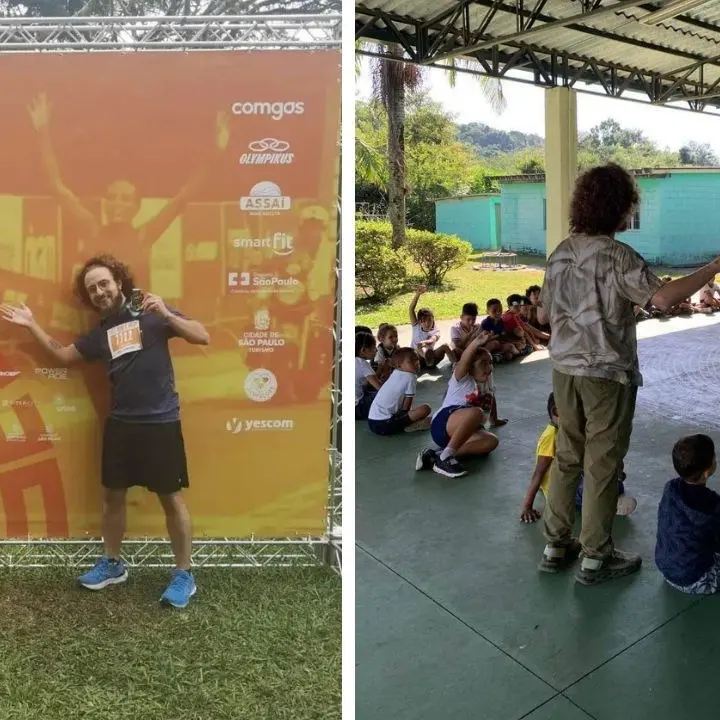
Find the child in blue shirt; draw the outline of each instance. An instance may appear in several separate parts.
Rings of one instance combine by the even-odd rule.
[[[711,438],[706,435],[699,434],[683,438],[676,443],[672,452],[673,465],[679,476],[666,484],[658,512],[658,524],[655,562],[666,582],[676,589],[689,594],[712,594],[720,590],[720,495],[706,487],[707,481],[717,468],[714,444]]]

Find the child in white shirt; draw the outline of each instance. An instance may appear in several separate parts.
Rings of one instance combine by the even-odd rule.
[[[375,339],[371,333],[360,332],[356,334],[355,351],[355,420],[365,420],[368,416],[369,409],[381,384],[370,364],[370,359],[374,357],[376,346]]]
[[[416,389],[420,361],[417,353],[411,348],[399,348],[394,355],[394,369],[387,381],[383,384],[372,402],[368,417],[369,430],[378,435],[391,435],[399,433],[427,429],[430,425],[428,418],[432,409],[426,404],[413,408],[412,404]]]
[[[417,289],[409,307],[409,316],[412,327],[412,337],[411,346],[418,354],[422,369],[435,367],[445,356],[453,363],[454,359],[451,348],[446,344],[435,347],[440,338],[440,332],[435,323],[434,315],[430,309],[422,308],[416,312],[416,306],[421,295],[427,291],[426,285],[421,285]]]
[[[441,450],[426,449],[419,454],[416,463],[416,469],[431,469],[447,477],[456,478],[467,474],[467,470],[457,461],[456,455],[473,455],[486,456],[498,446],[498,438],[485,430],[486,416],[491,411],[487,406],[487,396],[493,394],[492,374],[493,370],[492,355],[480,345],[488,339],[486,332],[471,341],[453,370],[441,409],[436,412],[432,420],[431,429],[432,438]]]

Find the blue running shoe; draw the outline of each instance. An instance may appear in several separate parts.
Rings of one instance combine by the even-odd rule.
[[[110,585],[123,583],[127,580],[128,574],[126,565],[120,560],[115,561],[103,556],[91,570],[78,578],[78,582],[81,586],[91,590],[100,590]]]
[[[189,603],[192,596],[196,593],[197,589],[196,584],[192,575],[189,571],[177,569],[173,572],[172,580],[169,585],[161,597],[160,603],[180,609],[186,608]]]

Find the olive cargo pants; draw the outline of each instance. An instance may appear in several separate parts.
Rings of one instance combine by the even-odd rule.
[[[590,557],[603,557],[613,552],[612,527],[616,511],[618,492],[618,478],[629,445],[636,402],[637,386],[599,378],[567,375],[553,370],[554,397],[559,416],[556,455],[551,467],[551,482],[543,516],[546,537],[549,542],[565,543],[570,540],[576,513],[575,496],[579,481],[579,472],[584,470],[584,489],[580,541],[584,553]]]

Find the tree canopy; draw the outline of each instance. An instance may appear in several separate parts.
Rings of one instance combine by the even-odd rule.
[[[458,125],[453,116],[424,91],[410,93],[407,98],[405,124],[406,156],[407,221],[410,227],[434,230],[434,199],[500,191],[496,176],[541,173],[545,171],[544,140],[538,135],[496,129],[480,123]],[[579,137],[578,163],[580,170],[611,161],[630,169],[641,168],[715,165],[718,161],[710,145],[689,142],[678,151],[660,148],[639,129],[624,128],[615,119],[606,119]],[[382,205],[385,200],[388,176],[387,147],[387,118],[382,104],[374,100],[356,102],[356,197],[358,202]]]

